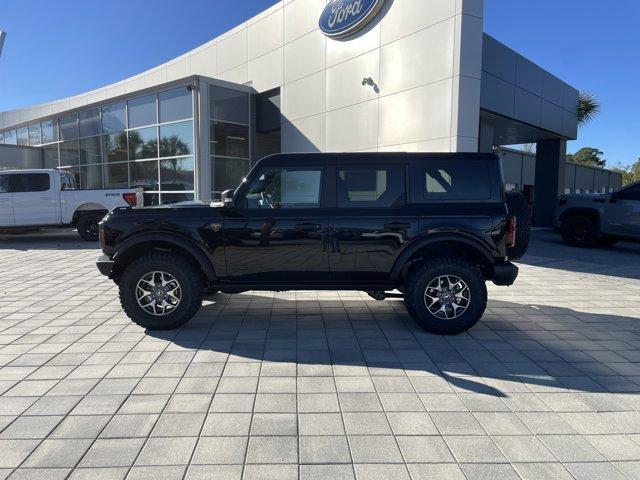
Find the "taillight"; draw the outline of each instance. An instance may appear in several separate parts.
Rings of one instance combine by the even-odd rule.
[[[507,242],[506,240],[507,247],[513,247],[516,242],[516,233],[517,221],[515,217],[511,216],[507,218]]]
[[[123,198],[128,205],[134,207],[132,206],[136,206],[137,202],[135,193],[123,193]]]

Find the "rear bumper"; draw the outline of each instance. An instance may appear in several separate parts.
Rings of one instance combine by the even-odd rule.
[[[512,285],[515,281],[518,275],[519,271],[518,267],[514,263],[508,262],[504,262],[496,263],[493,267],[494,270],[493,283],[499,286],[508,286]]]
[[[104,276],[110,277],[114,267],[115,263],[108,255],[102,255],[98,257],[96,263],[97,267],[101,274],[106,275]]]

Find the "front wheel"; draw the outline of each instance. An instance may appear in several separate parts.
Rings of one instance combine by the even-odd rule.
[[[565,219],[562,223],[562,229],[561,231],[564,242],[569,245],[577,247],[589,247],[595,245],[597,240],[597,228],[595,222],[589,217],[582,215],[575,215]]]
[[[104,215],[94,214],[84,214],[78,221],[76,226],[79,236],[84,240],[89,242],[93,242],[98,241],[99,237],[99,227],[98,225]]]
[[[120,280],[119,289],[121,304],[126,314],[137,324],[149,330],[168,330],[178,328],[190,320],[197,312],[202,305],[205,284],[203,274],[192,261],[184,256],[158,252],[154,252],[137,259],[126,268]]]
[[[444,257],[426,262],[413,269],[405,286],[404,296],[407,309],[415,321],[429,332],[444,335],[455,335],[471,329],[481,318],[485,310],[487,302],[487,291],[485,282],[481,272],[476,266],[465,260],[455,257]]]

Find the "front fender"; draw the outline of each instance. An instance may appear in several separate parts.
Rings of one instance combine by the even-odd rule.
[[[443,242],[451,242],[461,244],[472,248],[482,256],[488,264],[494,264],[496,260],[492,251],[486,241],[474,235],[468,233],[456,231],[457,232],[443,232],[426,234],[416,239],[407,246],[399,256],[396,261],[392,270],[391,277],[393,281],[398,281],[401,277],[405,266],[418,251],[428,246]]]
[[[216,281],[216,275],[212,263],[205,251],[199,245],[188,238],[175,233],[167,232],[150,232],[136,235],[128,239],[119,246],[111,259],[116,262],[125,256],[127,251],[136,246],[147,243],[162,243],[174,245],[186,251],[193,256],[199,264],[209,281]]]

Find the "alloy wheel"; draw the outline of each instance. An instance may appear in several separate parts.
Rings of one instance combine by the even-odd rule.
[[[163,316],[171,314],[180,304],[182,297],[182,292],[181,285],[174,276],[166,272],[158,271],[154,271],[143,275],[137,283],[136,288],[136,298],[139,306],[145,311],[155,316]]]
[[[458,318],[466,312],[470,304],[471,294],[469,287],[462,279],[454,275],[442,275],[434,279],[427,285],[424,295],[424,302],[429,312],[433,315],[444,320],[452,320]]]

